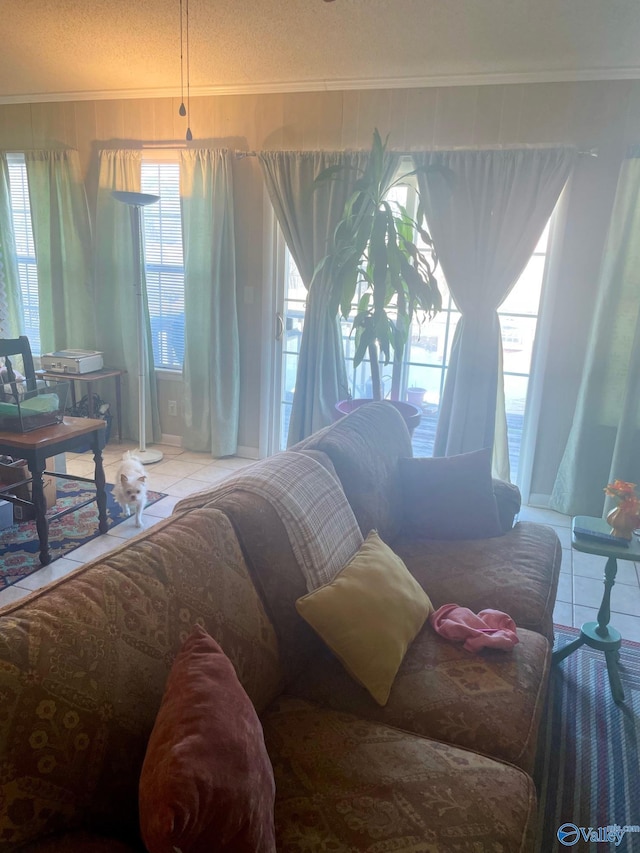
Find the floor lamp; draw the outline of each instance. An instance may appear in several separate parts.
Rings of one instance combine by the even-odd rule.
[[[150,464],[162,460],[163,456],[162,451],[146,448],[146,397],[145,392],[146,372],[146,360],[144,301],[141,272],[143,261],[141,249],[141,208],[159,201],[159,196],[137,192],[119,191],[113,191],[112,196],[118,201],[131,206],[131,211],[133,254],[138,263],[135,263],[134,285],[136,294],[136,311],[138,346],[138,368],[139,422],[138,426],[139,438],[139,448],[135,453],[143,464]]]

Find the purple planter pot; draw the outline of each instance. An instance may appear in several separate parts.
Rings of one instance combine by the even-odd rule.
[[[422,413],[418,407],[410,403],[402,401],[385,400],[384,403],[393,406],[399,411],[403,418],[411,435],[420,422]],[[358,399],[344,400],[338,402],[335,406],[335,410],[334,417],[336,421],[354,411],[363,405],[374,402],[371,398],[359,398]]]

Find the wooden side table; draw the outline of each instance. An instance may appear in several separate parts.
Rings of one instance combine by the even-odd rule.
[[[615,702],[620,705],[624,700],[624,693],[618,669],[619,651],[622,640],[620,632],[610,625],[610,597],[617,573],[617,559],[640,562],[640,543],[636,537],[632,538],[627,547],[615,545],[586,538],[575,534],[575,528],[584,528],[602,533],[610,533],[610,527],[603,518],[576,516],[572,523],[572,548],[578,551],[607,558],[604,575],[604,591],[596,621],[587,622],[582,625],[579,637],[562,648],[552,653],[552,665],[560,662],[583,644],[604,652],[611,691]]]
[[[43,488],[43,473],[57,478],[96,483],[96,496],[53,515],[51,521],[96,500],[98,506],[99,532],[106,533],[107,528],[105,477],[102,460],[102,450],[105,445],[106,422],[99,419],[65,417],[62,423],[45,427],[26,433],[0,432],[0,453],[26,460],[31,478],[4,488],[8,490],[31,481],[32,487],[31,502],[0,492],[0,496],[12,503],[31,504],[35,507],[36,525],[40,547],[40,563],[46,566],[51,560],[48,544],[49,521],[46,516],[46,504]],[[87,440],[88,437],[94,454],[95,472],[93,480],[73,475],[45,471],[46,459],[63,452],[70,451]]]
[[[77,374],[43,371],[36,371],[37,377],[45,379],[55,379],[59,381],[63,379],[70,382],[70,386],[72,405],[76,406],[75,382],[87,382],[88,410],[89,418],[94,418],[92,384],[103,379],[115,378],[116,407],[116,420],[118,432],[118,443],[122,441],[121,385],[121,377],[127,372],[123,370],[106,368],[101,370],[82,374]]]

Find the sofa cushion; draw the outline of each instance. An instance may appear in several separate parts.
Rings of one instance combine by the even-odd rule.
[[[292,679],[307,665],[308,661],[320,648],[322,642],[297,612],[295,606],[296,600],[307,593],[307,587],[283,524],[276,511],[265,498],[239,491],[235,491],[216,500],[216,507],[228,516],[241,544],[249,570],[277,636],[281,663],[286,683]]]
[[[276,784],[275,816],[277,849],[283,853],[341,851],[440,853],[462,853],[468,851],[532,851],[536,809],[535,788],[530,778],[520,769],[474,753],[345,714],[327,710],[293,697],[279,697],[263,717],[265,739],[274,769]]]
[[[531,774],[533,768],[537,734],[545,700],[550,660],[550,645],[541,635],[522,629],[517,630],[520,641],[512,651],[485,650],[480,654],[469,654],[457,644],[443,639],[427,623],[413,641],[397,673],[387,704],[380,708],[367,693],[348,676],[339,662],[327,652],[321,655],[287,688],[287,692],[332,709],[349,712],[361,717],[482,753],[515,764]]]
[[[364,686],[380,706],[386,703],[397,671],[410,644],[432,610],[429,598],[391,549],[381,540],[376,531],[371,531],[358,552],[330,583],[299,599],[296,604],[299,613],[316,631],[337,656],[351,676]]]
[[[376,528],[385,542],[392,542],[401,529],[402,509],[402,493],[397,462],[399,458],[412,456],[411,439],[403,418],[394,407],[384,402],[376,402],[363,406],[329,427],[295,445],[292,449],[320,450],[327,454],[331,460],[359,524],[363,537]]]
[[[17,845],[48,833],[83,826],[104,834],[135,838],[138,834],[138,780],[147,744],[173,658],[195,624],[202,624],[232,660],[241,682],[256,707],[260,710],[280,691],[281,680],[276,637],[249,576],[237,538],[226,516],[215,509],[205,509],[168,519],[114,551],[26,599],[4,609],[0,621],[0,724],[6,746],[2,752],[3,772],[0,776],[0,844]]]
[[[183,853],[201,853],[212,850],[233,853],[275,853],[273,814],[275,788],[272,768],[265,748],[261,725],[251,702],[239,682],[233,666],[220,647],[200,626],[196,627],[174,660],[157,717],[149,741],[140,778],[139,798],[141,833],[149,853],[160,853],[177,848]]]
[[[512,530],[502,536],[479,540],[442,541],[401,537],[390,544],[429,595],[436,609],[445,604],[455,603],[476,612],[488,608],[499,610],[509,614],[518,626],[542,633],[552,644],[553,640],[553,611],[562,556],[562,549],[558,537],[552,527],[519,521]]]
[[[145,848],[142,842],[130,844],[108,836],[98,835],[88,831],[79,830],[77,831],[55,835],[20,848],[20,853],[145,853]]]
[[[403,495],[403,533],[410,536],[441,539],[475,539],[500,535],[502,531],[500,524],[491,474],[492,448],[486,448],[481,450],[448,457],[403,458],[399,460],[400,479]]]

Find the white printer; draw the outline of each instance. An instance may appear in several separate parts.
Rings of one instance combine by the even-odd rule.
[[[101,352],[93,351],[68,349],[42,355],[41,360],[42,369],[46,371],[64,374],[81,374],[93,372],[103,368],[103,356]]]

